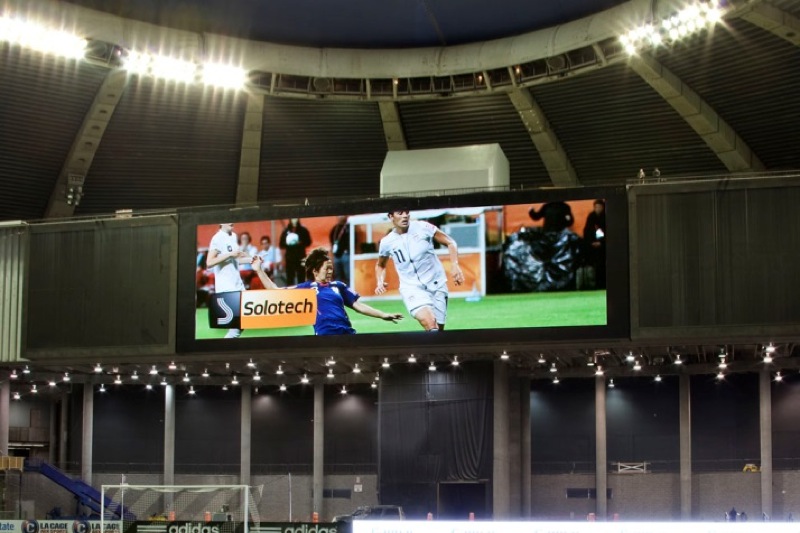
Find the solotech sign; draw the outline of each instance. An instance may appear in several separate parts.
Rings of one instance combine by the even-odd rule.
[[[317,306],[317,295],[315,289],[285,289],[283,290],[260,290],[242,291],[241,296],[240,321],[242,329],[278,328],[300,326],[313,326],[316,320]]]

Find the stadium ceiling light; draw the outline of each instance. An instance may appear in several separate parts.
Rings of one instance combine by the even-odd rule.
[[[31,387],[31,393],[36,394],[38,393],[37,385],[34,382]]]
[[[22,371],[24,375],[25,374],[30,374],[31,370],[29,368],[27,364]]]
[[[510,356],[508,354],[505,350],[501,353],[500,358],[502,360],[508,360]]]
[[[257,382],[261,381],[261,377],[258,371],[256,371],[252,379],[253,379],[253,381]]]
[[[226,385],[225,383],[222,387],[223,392],[224,391],[227,391],[228,389],[227,383]]]
[[[48,383],[49,386],[52,387],[58,386],[55,380],[51,379],[50,379]]]
[[[604,372],[601,366],[597,366],[595,373],[596,376],[603,376],[604,374]]]
[[[557,375],[556,377],[553,378],[552,383],[555,384],[559,384],[560,382],[560,380]]]
[[[345,385],[343,385],[341,390],[341,394],[344,395],[346,395],[348,393],[347,389]]]
[[[152,384],[148,383],[145,386],[146,390],[152,390]]]
[[[772,342],[770,342],[764,349],[766,353],[770,354],[774,354],[776,352],[776,348]]]
[[[283,375],[284,373],[283,368],[282,370],[282,365],[278,365],[278,367],[276,371],[276,375]]]
[[[779,382],[783,381],[783,377],[780,371],[778,371],[775,376],[774,381]]]
[[[307,384],[309,383],[309,379],[306,373],[305,375],[305,372],[301,378],[301,383],[303,384]]]
[[[362,373],[361,372],[361,369],[358,364],[359,363],[355,363],[353,370],[353,373],[358,374]]]
[[[190,386],[189,389],[188,394],[191,395],[195,395],[196,393],[193,386]]]
[[[723,14],[722,9],[716,0],[706,2],[690,4],[673,15],[662,20],[642,25],[631,30],[619,37],[620,43],[629,55],[635,55],[639,50],[664,44],[671,44],[678,40],[712,27],[720,22]]]
[[[279,387],[279,389],[281,392],[285,392],[287,389],[286,385],[285,384],[281,384]]]
[[[679,365],[681,365],[683,362],[680,354],[678,354],[675,359],[674,364]]]
[[[586,365],[590,367],[591,367],[595,366],[596,362],[594,358],[591,356],[590,355],[587,359]]]
[[[429,365],[428,370],[432,372],[435,372],[437,369],[433,361],[431,361]]]
[[[231,381],[231,384],[235,386],[239,384],[239,382],[237,376],[234,374]]]
[[[773,362],[773,357],[770,353],[766,353],[763,358],[763,362],[766,364],[769,364]]]
[[[642,367],[640,363],[637,359],[634,363],[633,370],[636,371],[640,371]]]
[[[160,383],[161,386],[167,386],[168,383],[167,382],[165,376]]]
[[[199,65],[193,62],[183,60],[166,56],[158,55],[153,55],[150,64],[150,74],[156,77],[180,83],[191,83],[196,82]]]
[[[157,365],[153,365],[150,370],[149,373],[151,375],[157,375],[158,373],[156,366]]]
[[[212,63],[205,63],[201,65],[201,80],[204,84],[225,89],[239,90],[245,87],[247,80],[247,71],[243,68],[231,65]]]
[[[408,362],[411,363],[416,363],[417,361],[417,360],[414,354],[411,354],[408,358]]]
[[[14,400],[20,400],[21,398],[21,396],[19,392],[14,392],[13,397]]]
[[[451,364],[453,365],[451,366],[459,366],[458,356],[456,355],[455,355],[453,360]]]
[[[631,352],[630,350],[626,356],[626,362],[632,363],[635,362],[635,357],[632,351]]]
[[[334,377],[333,369],[329,368],[328,371],[328,373],[326,377],[329,379],[333,379]]]
[[[661,378],[660,374],[657,374],[654,379],[655,382],[661,382],[662,380],[662,376]]]
[[[99,388],[99,392],[103,393],[107,392],[106,391],[104,384],[100,384]]]
[[[103,370],[101,365],[98,362],[94,368],[94,372],[97,373],[102,373]]]
[[[384,360],[382,364],[382,368],[389,368],[390,366],[390,364],[388,358],[384,358]]]
[[[202,375],[203,378],[208,378],[210,374],[209,373],[207,369],[204,369]]]
[[[182,379],[183,382],[186,383],[190,382],[190,378],[188,373],[185,373],[184,377]]]
[[[134,370],[131,376],[131,379],[135,381],[139,379],[138,371]]]
[[[380,376],[377,372],[376,375],[374,377],[374,381],[376,382],[380,381]]]
[[[615,388],[615,385],[614,380],[612,377],[609,381],[608,386],[608,388]]]
[[[371,388],[376,389],[377,387],[377,383],[373,382],[371,385]]]
[[[726,369],[728,365],[727,364],[726,360],[723,358],[722,358],[719,363],[718,367],[721,369]]]
[[[88,40],[72,33],[60,30],[52,29],[40,24],[9,16],[1,16],[0,21],[0,41],[4,41],[40,52],[57,56],[75,59],[84,58]]]
[[[18,379],[19,376],[18,375],[16,369],[13,369],[11,375],[10,373],[10,378],[13,379]]]
[[[168,366],[168,369],[172,371],[176,370],[177,368],[177,366],[175,362],[173,361],[171,361]]]
[[[65,382],[69,382],[71,379],[68,372],[65,372],[62,378],[63,381]]]
[[[538,363],[541,364],[545,364],[546,362],[546,360],[543,354],[540,354],[538,359]]]
[[[252,357],[247,364],[247,367],[250,368],[256,368],[256,364],[253,362]]]
[[[551,374],[552,373],[558,372],[557,371],[556,363],[554,361],[551,365],[550,370]]]
[[[117,375],[114,382],[117,385],[123,384],[122,383],[121,375]]]
[[[717,380],[721,380],[724,379],[724,374],[721,370],[717,373],[716,378]]]

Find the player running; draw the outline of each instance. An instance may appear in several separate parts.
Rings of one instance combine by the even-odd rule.
[[[328,250],[324,248],[316,248],[310,252],[304,261],[307,281],[298,284],[293,288],[313,288],[317,294],[317,314],[314,329],[316,335],[352,334],[356,333],[345,310],[345,306],[350,308],[363,315],[376,318],[395,323],[404,317],[400,313],[386,313],[373,308],[359,301],[360,295],[343,282],[339,281],[333,281],[333,264],[329,256]],[[266,289],[278,289],[277,285],[264,273],[261,267],[261,257],[255,256],[253,267]]]
[[[400,280],[399,290],[409,313],[416,318],[426,331],[444,331],[447,311],[448,290],[446,273],[442,264],[434,252],[434,242],[448,247],[451,266],[451,274],[456,285],[464,284],[464,274],[459,266],[457,243],[449,236],[434,225],[424,221],[410,220],[409,210],[401,210],[387,213],[394,229],[380,240],[379,257],[375,268],[377,283],[375,294],[380,295],[386,292],[388,285],[385,281],[386,263],[390,257],[393,261]]]

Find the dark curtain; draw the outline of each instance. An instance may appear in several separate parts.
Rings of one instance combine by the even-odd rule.
[[[458,368],[440,363],[440,370],[433,372],[427,370],[427,364],[396,366],[383,375],[380,406],[380,478],[382,503],[403,505],[411,516],[435,509],[436,485],[441,482],[486,480],[490,478],[492,466],[492,362],[461,364]]]

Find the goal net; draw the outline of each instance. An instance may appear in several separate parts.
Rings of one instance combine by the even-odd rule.
[[[260,523],[259,508],[262,488],[243,485],[134,485],[123,484],[119,485],[102,485],[101,532],[108,531],[103,522],[122,522],[122,531],[126,531],[131,524],[146,522],[165,525],[176,522],[185,523],[209,524],[207,531],[202,527],[159,527],[166,533],[212,533],[229,530],[238,533],[248,533],[250,523]],[[230,527],[219,527],[225,522]],[[216,524],[216,531],[211,523]]]

